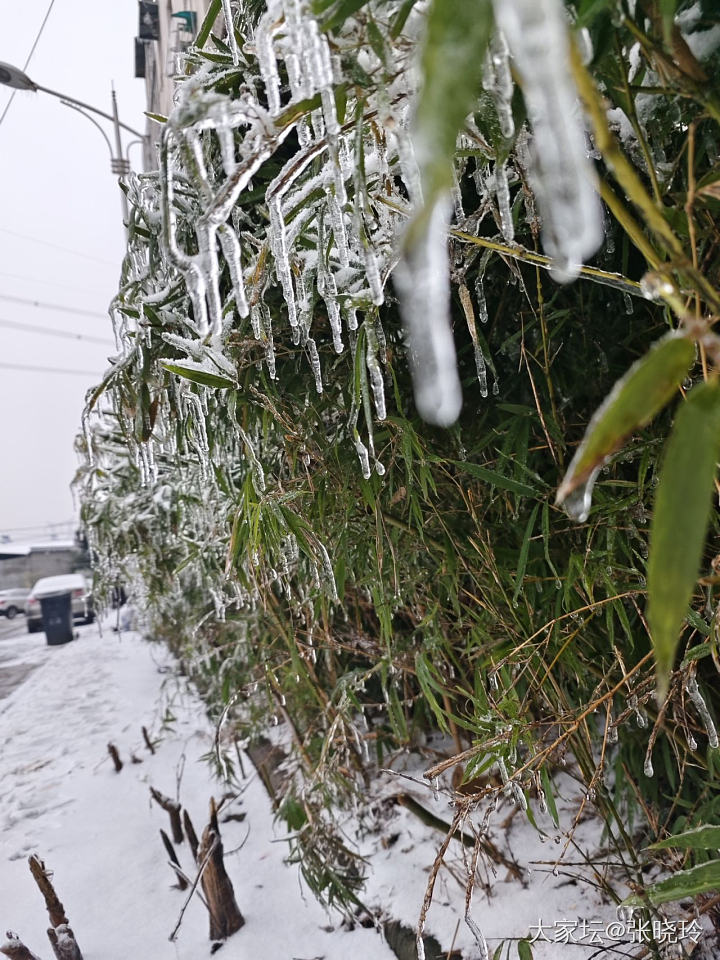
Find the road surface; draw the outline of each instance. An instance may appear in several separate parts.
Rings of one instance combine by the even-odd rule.
[[[0,618],[0,701],[5,698],[35,670],[44,660],[47,655],[46,637],[43,632],[28,634],[25,617],[20,615],[9,621],[4,617]]]

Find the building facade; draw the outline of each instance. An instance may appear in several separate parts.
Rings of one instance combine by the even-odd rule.
[[[89,564],[87,554],[74,542],[54,541],[49,543],[27,544],[8,543],[0,545],[0,589],[21,588],[30,589],[36,581],[42,577],[71,573],[87,568]]]
[[[194,41],[207,12],[210,0],[162,0],[155,2],[140,0],[138,35],[135,41],[135,76],[145,81],[148,112],[166,117],[172,108],[175,78],[184,71],[183,55]],[[161,125],[148,119],[148,140],[144,162],[146,170],[157,166],[156,146],[161,134]]]

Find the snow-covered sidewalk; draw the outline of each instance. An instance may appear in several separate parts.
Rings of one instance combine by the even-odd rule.
[[[46,862],[85,960],[196,960],[210,955],[207,911],[196,895],[189,904],[175,942],[168,941],[187,895],[176,888],[158,830],[169,832],[168,815],[150,800],[149,786],[182,801],[199,833],[207,823],[209,799],[224,794],[203,757],[211,749],[213,732],[198,700],[174,673],[165,650],[128,633],[98,632],[96,626],[81,628],[79,640],[63,647],[47,647],[45,661],[25,683],[0,704],[0,729],[3,745],[0,767],[2,850],[0,858],[0,931],[13,930],[43,960],[53,955],[45,933],[48,923],[43,900],[30,874],[26,857],[35,852]],[[284,864],[288,845],[272,841],[282,837],[282,824],[274,828],[271,807],[261,782],[248,767],[249,781],[242,797],[223,809],[220,823],[227,867],[246,925],[221,949],[225,957],[323,958],[337,960],[353,955],[378,960],[392,960],[393,954],[374,929],[345,930],[308,895],[302,896],[297,867]],[[196,872],[186,842],[177,848],[184,870],[193,878]],[[112,741],[125,765],[117,774],[106,748]],[[142,725],[158,743],[153,756],[144,744]],[[222,822],[227,812],[246,816]]]
[[[35,670],[0,706],[0,828],[0,931],[13,930],[43,960],[51,957],[45,906],[28,868],[27,857],[36,852],[50,871],[85,960],[201,960],[211,954],[207,911],[197,896],[191,898],[175,940],[169,941],[188,894],[177,889],[158,831],[169,831],[168,814],[150,799],[150,786],[183,804],[199,835],[207,823],[210,797],[220,801],[226,788],[214,779],[207,759],[215,735],[200,701],[165,648],[130,633],[99,632],[94,626],[81,628],[77,642],[51,648],[30,642],[28,653]],[[600,820],[590,817],[579,824],[567,859],[556,873],[553,859],[561,853],[564,836],[547,815],[536,810],[540,831],[506,799],[492,822],[489,835],[506,864],[493,871],[481,865],[471,913],[487,939],[491,957],[499,944],[527,937],[542,923],[544,930],[532,947],[534,960],[555,960],[561,948],[568,960],[578,960],[597,954],[599,946],[633,953],[631,936],[607,941],[608,924],[616,919],[614,905],[598,888],[585,856],[596,859],[602,841]],[[221,947],[224,957],[290,960],[342,960],[351,955],[368,960],[397,960],[378,930],[343,924],[339,915],[325,913],[305,887],[297,866],[286,864],[285,824],[275,822],[265,788],[248,759],[240,795],[223,805],[220,820],[225,861],[246,924]],[[362,899],[375,914],[413,929],[417,921],[428,877],[442,833],[412,811],[412,804],[446,823],[453,818],[446,791],[435,793],[422,779],[423,757],[400,753],[391,762],[398,774],[378,774],[359,820],[349,815],[344,829],[367,859],[368,877]],[[426,930],[440,941],[444,957],[452,945],[468,960],[481,955],[463,918],[468,850],[453,839],[439,873]],[[578,785],[565,773],[557,779],[561,827],[571,826],[578,807]],[[193,879],[196,869],[187,841],[175,846],[184,872]],[[116,772],[107,750],[113,742],[124,765]],[[142,735],[143,725],[156,746],[151,754]]]

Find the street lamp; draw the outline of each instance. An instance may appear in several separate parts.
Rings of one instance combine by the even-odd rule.
[[[128,131],[144,142],[146,135],[119,121],[116,92],[112,89],[112,115],[86,103],[35,83],[30,77],[18,68],[8,63],[0,62],[0,84],[5,85],[17,90],[46,93],[59,99],[65,105],[71,107],[84,116],[102,133],[110,151],[112,173],[119,177],[130,172],[130,162],[123,153],[121,130]],[[87,112],[98,115],[114,124],[115,153],[108,138],[102,128]],[[126,194],[121,189],[121,199],[124,221],[129,219]]]

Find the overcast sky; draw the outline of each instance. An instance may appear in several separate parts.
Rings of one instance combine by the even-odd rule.
[[[72,444],[79,427],[85,391],[99,380],[114,349],[107,307],[117,287],[124,244],[119,187],[111,174],[109,150],[98,130],[86,119],[45,93],[18,92],[0,126],[0,417],[0,535],[11,532],[15,540],[38,539],[48,524],[70,522],[77,514],[69,489],[78,462]],[[55,0],[44,30],[26,72],[37,83],[111,112],[111,83],[115,83],[121,121],[134,128],[144,130],[145,82],[134,78],[134,37],[137,31],[138,7],[136,0],[89,4],[84,0]],[[23,68],[51,0],[26,0],[4,5],[0,60]],[[106,340],[101,343],[29,331],[30,326]],[[39,301],[91,312],[91,316],[16,301]],[[9,369],[9,364],[84,373],[63,373]],[[0,116],[11,91],[0,85]],[[140,163],[140,150],[134,146],[129,154],[136,170]],[[112,138],[112,127],[101,120]]]

